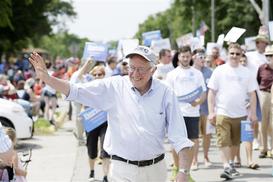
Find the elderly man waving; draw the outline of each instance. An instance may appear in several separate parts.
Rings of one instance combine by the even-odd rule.
[[[182,182],[188,180],[190,162],[189,159],[189,149],[193,144],[187,137],[187,133],[184,120],[178,105],[177,99],[173,91],[158,80],[151,78],[156,69],[155,65],[156,57],[152,51],[147,47],[143,46],[139,46],[126,56],[129,60],[129,75],[123,77],[117,76],[104,79],[98,80],[84,84],[69,84],[68,82],[52,77],[48,74],[43,60],[41,56],[34,52],[31,54],[30,61],[34,67],[38,77],[50,86],[66,95],[68,100],[76,101],[88,106],[102,110],[107,111],[108,115],[108,127],[105,138],[104,144],[104,148],[111,157],[111,162],[109,176],[109,181],[130,181],[134,182],[155,181],[166,181],[167,171],[164,158],[164,142],[165,132],[168,132],[168,137],[175,150],[179,155],[180,161],[179,163],[180,171],[176,181]]]

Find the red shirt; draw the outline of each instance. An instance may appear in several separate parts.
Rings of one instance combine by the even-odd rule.
[[[259,89],[262,91],[271,92],[271,88],[273,81],[273,69],[271,68],[270,68],[269,64],[264,64],[260,66],[258,70],[257,76],[257,80],[259,85]]]

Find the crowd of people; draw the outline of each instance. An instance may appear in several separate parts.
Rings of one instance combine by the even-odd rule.
[[[184,46],[175,51],[167,49],[162,49],[157,57],[149,47],[139,46],[131,52],[120,62],[113,55],[104,62],[95,62],[95,60],[86,60],[82,65],[78,63],[70,70],[61,66],[54,67],[37,53],[33,52],[29,59],[35,70],[29,68],[26,61],[18,65],[11,75],[9,69],[1,69],[4,74],[0,75],[0,94],[1,98],[24,100],[30,103],[31,109],[30,116],[42,114],[54,125],[53,113],[57,105],[57,92],[63,93],[68,101],[72,101],[75,112],[76,136],[80,145],[87,145],[90,171],[89,180],[95,180],[95,160],[99,153],[102,160],[103,174],[103,182],[112,181],[166,181],[166,168],[164,158],[164,140],[167,136],[173,148],[172,153],[173,159],[172,180],[183,181],[194,181],[190,175],[190,171],[198,170],[200,163],[198,157],[200,137],[202,141],[204,166],[208,168],[214,165],[209,156],[209,150],[212,136],[215,132],[224,171],[218,176],[225,179],[232,179],[240,174],[238,170],[242,165],[240,154],[240,144],[245,143],[247,160],[245,165],[250,169],[256,169],[260,167],[251,154],[253,150],[260,150],[259,158],[273,158],[273,122],[272,118],[273,108],[273,46],[266,35],[258,35],[255,40],[257,50],[249,52],[237,43],[229,43],[226,58],[221,57],[221,47],[214,46],[208,56],[204,47],[199,47],[192,50],[190,46]],[[90,130],[85,126],[81,113],[89,109],[94,109],[98,112],[106,112],[107,119],[103,118],[101,124]],[[1,162],[9,165],[13,162],[8,159],[8,153],[12,151],[10,141],[1,130]],[[241,121],[248,121],[253,129],[253,140],[242,140]]]

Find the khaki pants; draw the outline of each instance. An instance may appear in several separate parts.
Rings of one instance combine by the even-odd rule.
[[[272,119],[273,105],[271,101],[272,94],[268,92],[261,91],[260,94],[260,99],[262,115],[261,132],[262,139],[263,149],[264,152],[268,150],[268,145],[267,147],[268,141],[268,137],[270,137],[273,139],[272,125],[273,125]],[[273,144],[273,140],[271,140],[271,148]]]
[[[128,164],[125,162],[120,161],[116,160],[111,160],[109,172],[109,181],[112,182],[165,182],[167,179],[167,171],[166,166],[164,158],[163,160],[155,164],[149,166],[141,167],[135,166],[137,165]]]

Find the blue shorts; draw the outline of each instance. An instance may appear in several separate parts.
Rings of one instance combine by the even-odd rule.
[[[188,136],[189,139],[198,139],[199,137],[199,117],[184,117],[185,122]]]

